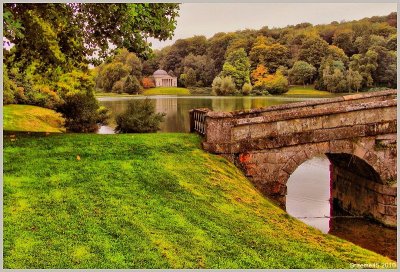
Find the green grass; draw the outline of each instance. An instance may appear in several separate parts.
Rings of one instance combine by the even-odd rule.
[[[19,131],[42,132],[65,132],[65,128],[63,127],[64,121],[60,114],[52,110],[35,106],[27,105],[11,105],[5,105],[3,108],[3,131]]]
[[[4,219],[3,242],[5,268],[227,268],[350,268],[350,263],[388,263],[389,259],[332,236],[324,234],[291,217],[260,194],[236,167],[223,158],[203,152],[200,148],[200,137],[188,134],[144,134],[128,135],[53,134],[49,136],[18,135],[16,139],[4,136]]]
[[[321,91],[314,89],[314,86],[312,85],[300,86],[295,85],[297,86],[293,86],[289,87],[289,91],[283,95],[294,96],[306,96],[319,97],[317,96],[326,97],[333,96],[335,95],[331,93],[326,91]]]
[[[185,88],[175,87],[158,87],[156,88],[152,88],[144,90],[143,95],[190,95],[190,93],[189,89]]]

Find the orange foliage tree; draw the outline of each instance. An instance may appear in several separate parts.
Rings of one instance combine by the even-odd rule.
[[[143,87],[146,89],[150,88],[154,88],[155,87],[155,83],[153,79],[149,77],[144,77],[142,80]]]

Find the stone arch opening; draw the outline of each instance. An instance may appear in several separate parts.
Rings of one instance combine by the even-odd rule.
[[[330,163],[329,169],[330,175],[329,181],[330,191],[331,215],[334,215],[335,211],[339,209],[355,216],[361,216],[371,218],[388,226],[396,226],[396,213],[397,209],[396,200],[396,187],[386,184],[382,179],[380,174],[365,160],[351,153],[336,153],[328,151],[314,154],[310,157],[305,157],[300,154],[291,158],[292,163],[290,169],[287,165],[281,169],[287,170],[287,180],[280,181],[281,186],[285,188],[278,190],[286,195],[279,198],[281,203],[286,208],[287,183],[292,175],[299,166],[313,158],[325,155]],[[285,175],[279,175],[284,177],[286,179]]]

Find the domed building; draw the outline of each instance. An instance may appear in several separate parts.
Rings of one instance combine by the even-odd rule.
[[[163,70],[159,69],[154,72],[153,75],[155,82],[156,87],[177,87],[177,77],[170,76],[165,70]]]

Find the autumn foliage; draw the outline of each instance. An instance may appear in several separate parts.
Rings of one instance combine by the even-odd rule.
[[[142,80],[142,81],[143,88],[147,89],[150,88],[154,88],[155,86],[154,80],[150,77],[144,77]]]

